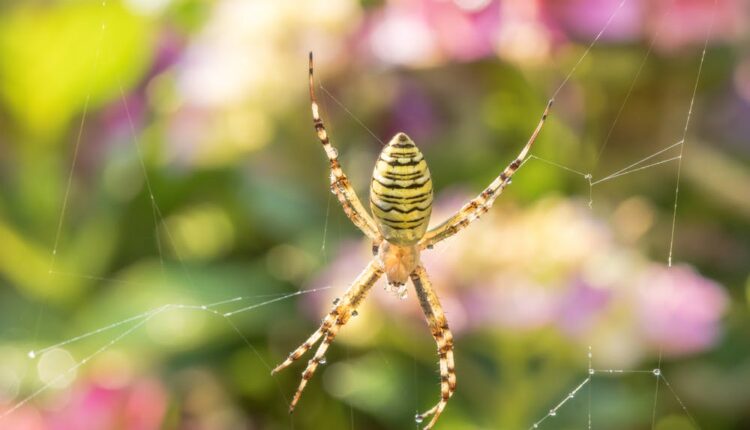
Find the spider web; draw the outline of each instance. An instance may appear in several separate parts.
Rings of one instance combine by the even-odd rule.
[[[167,303],[51,345],[29,351],[28,358],[34,360],[51,351],[100,335],[110,336],[89,354],[76,360],[73,365],[39,386],[0,414],[0,427],[6,418],[66,378],[74,377],[78,370],[161,315],[176,312],[196,312],[206,314],[226,324],[253,352],[270,372],[271,368],[235,323],[232,317],[304,295],[318,293],[332,287],[322,287],[313,289],[282,293],[232,297],[203,304]],[[595,177],[591,170],[568,166],[531,153],[522,165],[532,160],[580,176],[589,188],[589,207],[593,206],[593,189],[601,184],[665,164],[676,162],[677,166],[667,265],[672,268],[683,155],[694,106],[713,25],[716,1],[697,68],[695,80],[680,139],[613,172]],[[546,428],[563,408],[586,391],[587,395],[587,428],[592,430],[592,386],[595,378],[649,376],[655,379],[652,419],[652,429],[656,422],[658,398],[661,384],[672,395],[695,429],[700,427],[661,369],[661,352],[655,369],[597,369],[592,366],[593,352],[589,346],[587,374],[584,379],[574,385],[561,400],[550,408],[548,413],[530,425],[529,429]],[[89,86],[73,147],[73,153],[51,252],[48,271],[50,283],[57,276],[77,277],[91,280],[118,283],[127,282],[120,279],[57,270],[58,253],[69,207],[70,196],[89,110],[91,91]],[[131,144],[135,150],[146,188],[155,229],[162,227],[171,246],[174,238],[167,225],[152,186],[122,82],[118,76],[120,100],[127,116]],[[555,98],[565,86],[614,20],[628,0],[621,0],[599,31],[550,97]],[[597,156],[597,162],[604,151],[658,37],[658,32],[652,39]],[[95,57],[91,65],[91,73],[96,72],[100,65],[108,23],[103,17],[97,36]],[[323,92],[382,144],[382,140],[326,89],[321,85]],[[155,242],[162,271],[167,271],[162,239],[156,233]],[[325,254],[331,199],[329,195],[321,251]],[[177,254],[177,259],[188,283],[195,283],[181,255]],[[354,410],[350,407],[351,427],[354,428]],[[102,9],[108,8],[107,0],[101,2]],[[283,390],[279,387],[281,396],[288,402]],[[45,308],[41,304],[39,314]],[[25,376],[21,375],[18,385]]]
[[[659,37],[660,32],[657,28],[639,65],[622,102],[596,156],[595,165],[590,171],[585,172],[536,155],[532,151],[522,163],[520,168],[528,162],[533,160],[581,177],[588,185],[588,206],[593,209],[594,199],[594,187],[619,178],[677,161],[677,168],[667,261],[667,267],[672,268],[683,154],[688,131],[693,115],[694,105],[714,24],[717,4],[714,0],[709,23],[702,48],[680,139],[613,172],[597,177],[592,173],[605,150],[624,110]],[[593,426],[591,397],[594,378],[606,378],[639,375],[647,375],[655,378],[651,425],[652,429],[656,427],[657,410],[660,386],[664,385],[689,420],[691,427],[697,429],[701,428],[661,369],[662,357],[661,347],[658,356],[658,366],[652,369],[627,369],[613,368],[597,369],[592,366],[593,352],[589,345],[587,376],[570,391],[542,417],[530,425],[529,430],[544,428],[555,417],[561,409],[571,401],[586,387],[588,396],[587,409],[587,428],[591,430]],[[552,100],[556,98],[600,39],[628,0],[621,0],[610,14],[602,27],[592,40],[553,93]],[[327,89],[320,83],[319,88],[340,108],[382,145],[385,145],[384,141]],[[444,252],[449,245],[443,246],[439,252]],[[414,412],[419,417],[419,409]]]

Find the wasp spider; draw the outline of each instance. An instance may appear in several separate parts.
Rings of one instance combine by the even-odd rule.
[[[420,252],[457,233],[489,210],[494,201],[510,182],[511,177],[523,162],[542,127],[552,102],[550,101],[531,137],[518,156],[482,193],[467,203],[454,215],[433,229],[428,230],[433,198],[433,188],[429,170],[422,154],[413,141],[404,133],[397,133],[383,149],[375,165],[370,188],[370,215],[359,200],[339,162],[337,152],[332,145],[320,116],[313,85],[313,58],[310,52],[309,63],[309,89],[314,127],[330,163],[330,183],[347,216],[373,243],[373,258],[361,274],[357,277],[341,299],[334,302],[333,308],[316,331],[272,371],[276,373],[291,365],[323,338],[314,356],[308,363],[290,406],[290,413],[294,410],[304,389],[319,365],[325,362],[326,351],[340,330],[356,313],[358,307],[376,281],[385,273],[389,289],[405,294],[407,281],[411,279],[437,348],[439,360],[441,391],[440,399],[434,407],[415,417],[419,423],[426,417],[433,416],[425,429],[433,427],[456,388],[453,351],[453,338],[440,302],[431,285],[425,268],[420,262]]]

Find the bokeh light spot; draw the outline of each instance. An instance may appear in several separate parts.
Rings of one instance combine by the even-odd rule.
[[[281,244],[269,250],[266,259],[268,269],[270,273],[278,279],[292,282],[304,279],[311,271],[314,267],[315,261],[312,256],[300,248],[286,244]]]
[[[181,258],[193,260],[210,260],[222,256],[232,248],[235,240],[235,231],[234,226],[228,214],[221,208],[214,205],[205,204],[193,207],[177,215],[172,216],[165,220],[161,227],[160,232],[163,242],[172,244],[174,254]]]
[[[150,337],[156,342],[163,345],[170,345],[178,347],[185,347],[190,345],[201,338],[200,334],[206,323],[206,315],[204,312],[190,311],[186,311],[179,309],[175,309],[160,313],[152,318],[147,325],[147,331]]]
[[[45,384],[49,384],[53,388],[64,388],[68,386],[75,380],[77,372],[74,368],[76,362],[72,355],[66,349],[56,348],[43,353],[37,365],[37,370],[40,381]]]

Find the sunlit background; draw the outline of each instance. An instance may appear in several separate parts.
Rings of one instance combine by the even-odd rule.
[[[343,165],[363,199],[381,142],[404,130],[418,143],[429,163],[438,197],[432,220],[437,223],[488,184],[517,153],[533,129],[549,97],[560,87],[553,111],[527,163],[487,216],[423,257],[455,333],[458,390],[438,424],[441,429],[526,429],[542,418],[595,369],[592,380],[538,427],[552,429],[750,429],[750,64],[748,3],[742,0],[218,0],[10,1],[0,5],[0,429],[414,429],[414,414],[431,406],[439,397],[436,348],[412,293],[404,301],[377,286],[357,317],[341,332],[292,417],[286,410],[304,364],[272,377],[269,371],[314,330],[331,303],[366,264],[370,249],[328,190],[327,162],[313,131],[307,94],[307,52],[315,51],[321,108]],[[692,105],[686,140],[620,176],[610,175],[679,142]],[[693,105],[692,95],[705,43],[708,47]],[[583,54],[614,12],[614,17],[588,56]],[[236,301],[203,310],[201,306],[238,297]],[[606,373],[606,369],[646,370],[633,373]],[[680,151],[679,200],[674,211]],[[219,314],[258,305],[226,318]],[[283,295],[313,288],[315,292],[288,297]]]

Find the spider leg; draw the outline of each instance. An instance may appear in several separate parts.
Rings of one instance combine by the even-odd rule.
[[[425,269],[421,264],[410,276],[414,285],[420,304],[428,323],[429,327],[437,345],[441,378],[441,396],[439,402],[429,410],[417,416],[419,422],[428,415],[433,417],[424,429],[427,430],[433,427],[446,406],[449,399],[454,393],[456,386],[456,379],[453,352],[453,336],[448,326],[446,318],[439,300],[432,287]]]
[[[309,58],[309,90],[314,127],[330,163],[330,176],[331,190],[335,193],[347,216],[366,236],[377,242],[381,242],[381,236],[373,219],[361,203],[355,191],[339,163],[337,150],[331,145],[328,134],[319,113],[319,107],[314,90],[313,65],[313,55],[310,51]]]
[[[519,154],[487,188],[475,198],[464,205],[457,213],[441,224],[426,233],[419,243],[421,249],[428,248],[460,231],[489,210],[496,199],[510,182],[513,175],[525,160],[547,117],[554,100],[550,100],[539,122],[527,143]]]
[[[309,350],[318,340],[323,339],[314,356],[308,363],[307,367],[302,374],[302,379],[290,405],[290,412],[293,411],[307,383],[312,377],[319,364],[324,361],[325,353],[339,331],[355,314],[356,310],[374,284],[383,274],[383,268],[377,260],[372,260],[364,270],[355,280],[346,292],[342,299],[337,301],[331,311],[324,319],[321,325],[309,338],[290,354],[285,361],[272,370],[272,374],[279,372],[297,360]]]

